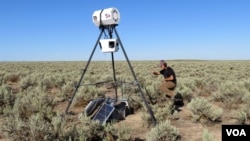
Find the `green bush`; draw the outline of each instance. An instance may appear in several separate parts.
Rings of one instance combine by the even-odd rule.
[[[165,99],[164,104],[160,104],[159,106],[159,104],[151,105],[152,110],[154,114],[154,116],[157,122],[162,122],[166,120],[174,119],[178,118],[178,114],[172,114],[172,105],[171,101],[167,100],[166,101]],[[141,117],[143,121],[144,125],[148,126],[152,125],[152,120],[150,115],[146,108],[145,104],[143,104],[143,108],[141,110]]]
[[[215,139],[211,133],[209,133],[207,129],[204,129],[203,132],[202,137],[202,141],[215,141]]]
[[[14,107],[16,97],[11,91],[11,87],[7,85],[3,85],[1,86],[0,87],[0,114],[3,114],[8,115],[8,110],[9,112],[11,108],[12,110],[13,105]]]
[[[200,97],[192,99],[190,103],[189,102],[187,106],[192,112],[192,116],[194,121],[197,122],[199,121],[204,122],[214,122],[219,121],[222,115],[223,111],[222,109],[217,107],[211,103],[206,99],[202,97]]]
[[[232,115],[232,119],[233,118],[237,120],[239,124],[249,124],[250,116],[250,103],[248,103],[244,105],[238,109],[233,110],[231,117]]]
[[[215,101],[220,101],[224,103],[225,104],[225,108],[234,109],[239,107],[242,102],[244,102],[244,96],[245,94],[249,94],[249,92],[248,88],[245,87],[245,83],[243,82],[236,82],[226,81],[226,82],[221,84],[219,87],[219,91],[215,92],[214,92],[212,96]]]
[[[166,120],[161,122],[160,122],[154,127],[146,134],[146,140],[149,141],[175,141],[180,140],[180,134],[177,128],[171,125],[170,122],[171,121]]]

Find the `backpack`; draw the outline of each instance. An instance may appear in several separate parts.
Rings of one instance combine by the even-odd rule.
[[[175,107],[180,107],[184,106],[183,96],[179,93],[177,91],[177,93],[174,97],[174,103]]]

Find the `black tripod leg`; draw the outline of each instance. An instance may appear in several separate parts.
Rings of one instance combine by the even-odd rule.
[[[85,69],[84,69],[79,81],[78,84],[77,84],[72,97],[70,100],[68,105],[65,111],[66,115],[68,112],[68,110],[75,96],[77,91],[78,91],[78,87],[79,88],[85,74],[85,72],[86,72],[92,58],[97,46],[102,35],[104,31],[104,27],[102,30],[101,28],[101,32],[99,36],[93,49],[88,61],[85,67]]]
[[[115,99],[117,103],[118,98],[117,91],[117,82],[115,72],[114,58],[114,56],[113,52],[111,52],[112,60],[113,76],[113,78],[115,90],[115,95],[116,99]]]
[[[144,94],[139,84],[134,71],[131,65],[127,55],[121,41],[117,32],[115,28],[114,29],[115,33],[119,41],[119,43],[121,47],[123,52],[128,64],[133,76],[135,81],[136,81],[136,85],[137,85],[140,91],[141,95],[142,98],[151,117],[153,124],[156,125],[156,120],[155,118],[152,110],[146,101]]]

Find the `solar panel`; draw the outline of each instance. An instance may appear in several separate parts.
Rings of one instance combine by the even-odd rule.
[[[91,100],[84,110],[84,113],[88,114],[86,115],[89,116],[93,113],[94,113],[94,110],[95,112],[97,108],[103,103],[104,99],[105,98],[97,98],[99,99]]]
[[[107,121],[114,110],[115,108],[112,106],[105,103],[104,103],[100,109],[98,111],[94,117],[93,120],[98,120],[103,124],[107,123],[105,122]]]

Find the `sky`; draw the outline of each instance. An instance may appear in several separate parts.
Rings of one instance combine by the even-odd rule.
[[[99,35],[101,33],[99,29],[92,21],[92,15],[94,11],[114,7],[118,9],[120,14],[120,22],[116,28],[119,36],[129,60],[177,60],[181,59],[216,60],[250,60],[250,0],[0,0],[0,61],[85,61],[89,59]],[[112,58],[110,53],[103,53],[98,45],[91,59],[108,61]],[[114,60],[125,60],[124,53],[121,49],[114,53]]]

